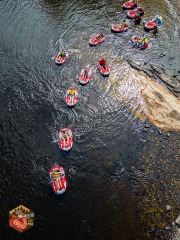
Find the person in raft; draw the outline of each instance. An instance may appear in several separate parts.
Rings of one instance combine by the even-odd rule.
[[[54,180],[59,177],[60,173],[60,171],[53,171],[51,174]]]
[[[104,37],[104,33],[101,32],[96,38],[96,42],[97,41],[103,38]]]
[[[59,56],[63,58],[64,57],[66,56],[66,51],[63,47],[59,54]]]
[[[127,24],[125,20],[126,19],[124,19],[121,25],[121,26],[123,29],[126,28]]]
[[[65,131],[63,131],[62,134],[62,138],[66,140],[68,137],[69,136],[67,132]]]
[[[70,97],[71,95],[75,95],[75,90],[74,89],[70,89],[69,92]]]
[[[133,0],[134,4],[134,7],[137,7],[138,5],[138,0]]]
[[[148,38],[145,37],[145,34],[143,34],[143,36],[138,40],[137,45],[138,46],[143,47],[147,42],[148,44]]]
[[[84,75],[85,77],[88,76],[89,71],[89,67],[87,65],[84,69]]]
[[[106,65],[107,61],[105,59],[101,59],[101,61],[99,62],[102,69],[106,69]]]

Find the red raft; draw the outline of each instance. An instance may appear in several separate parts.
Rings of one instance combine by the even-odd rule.
[[[54,166],[54,167],[50,169],[49,173],[50,179],[51,183],[50,181],[52,187],[54,191],[57,195],[62,194],[66,191],[66,178],[64,169],[60,166]]]
[[[139,41],[141,38],[140,36],[133,36],[131,40],[133,45],[134,46],[139,48],[143,50],[147,48],[149,44],[148,43],[148,42],[143,45],[140,44]]]
[[[88,83],[90,79],[92,74],[92,70],[90,69],[89,65],[87,66],[81,70],[80,77],[79,75],[79,80],[80,84],[84,85]]]
[[[59,139],[58,143],[60,148],[65,151],[69,151],[72,148],[74,140],[72,133],[72,131],[68,128],[64,128],[60,130],[59,131]]]
[[[154,21],[150,21],[146,22],[144,27],[145,29],[145,30],[149,31],[147,30],[152,30],[156,29],[158,25],[156,20],[152,20]]]
[[[128,11],[127,13],[127,17],[131,19],[134,19],[139,18],[139,17],[144,15],[144,11],[143,8],[139,7],[133,10]]]
[[[63,57],[60,56],[60,52],[55,59],[55,63],[58,65],[61,65],[68,60],[69,56],[69,52],[67,51],[65,56]]]
[[[126,2],[123,4],[123,9],[126,10],[135,9],[133,8],[137,7],[137,5],[133,3],[135,2],[131,0]]]
[[[106,60],[104,59],[100,59],[98,62],[98,69],[103,76],[108,76],[110,72],[110,67],[108,65]]]
[[[69,88],[66,92],[65,99],[65,103],[66,101],[67,106],[72,107],[77,103],[78,99],[78,93],[77,89],[73,88]]]
[[[113,31],[111,32],[120,33],[127,32],[129,28],[127,23],[125,28],[122,28],[121,24],[116,24],[118,25],[113,25],[111,29]]]
[[[91,38],[90,37],[89,43],[91,46],[95,46],[100,44],[105,41],[106,37],[105,34],[101,33],[102,34],[99,34]]]

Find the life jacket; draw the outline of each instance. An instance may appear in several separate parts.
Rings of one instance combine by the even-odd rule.
[[[144,41],[146,43],[148,43],[148,38],[145,38]]]
[[[64,57],[66,55],[65,51],[61,51],[60,54],[60,56]]]
[[[76,92],[72,89],[73,90],[69,90],[69,94],[72,95],[76,94],[74,93]]]
[[[126,22],[123,22],[121,25],[122,28],[126,28]]]
[[[106,64],[106,60],[103,59],[99,62],[101,66],[105,65]]]

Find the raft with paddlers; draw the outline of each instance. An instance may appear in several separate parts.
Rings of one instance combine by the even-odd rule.
[[[103,59],[100,59],[98,62],[98,66],[97,64],[98,68],[98,69],[103,76],[108,76],[110,72],[110,67],[108,65],[107,60]]]
[[[58,65],[61,65],[68,60],[69,56],[69,52],[67,51],[65,51],[65,56],[64,53],[61,57],[61,53],[60,51],[55,59],[55,63]]]
[[[69,128],[64,128],[60,130],[59,131],[59,138],[58,143],[60,148],[65,151],[69,151],[72,148],[74,140],[72,132]]]
[[[132,0],[125,2],[123,5],[123,9],[126,10],[135,9],[133,8],[137,7],[137,5],[136,3],[135,5],[133,0]]]
[[[144,15],[144,9],[140,7],[137,8],[133,10],[129,10],[127,13],[127,17],[131,19],[135,19],[140,17]]]
[[[54,166],[54,167],[50,169],[49,173],[50,179],[50,183],[55,193],[59,195],[59,194],[63,194],[66,190],[66,178],[64,169],[60,166]]]
[[[127,23],[125,28],[122,28],[122,24],[116,24],[118,25],[113,25],[111,29],[112,32],[119,33],[127,32],[129,28]]]
[[[135,47],[139,48],[143,50],[147,48],[148,46],[148,39],[143,37],[137,36],[133,36],[131,40],[132,41],[132,45]]]
[[[90,37],[89,43],[91,46],[95,46],[100,44],[105,41],[106,37],[104,33],[101,33],[97,35],[91,38]]]
[[[87,66],[82,69],[80,74],[79,79],[80,84],[84,85],[88,83],[91,77],[92,73],[92,71],[90,67],[89,66],[88,64]]]
[[[78,93],[77,89],[73,88],[69,88],[66,92],[65,99],[65,103],[66,101],[67,106],[72,107],[77,103],[78,99]]]
[[[144,27],[147,31],[156,29],[158,26],[162,25],[163,21],[162,23],[162,17],[160,17],[157,15],[153,20],[146,22]]]

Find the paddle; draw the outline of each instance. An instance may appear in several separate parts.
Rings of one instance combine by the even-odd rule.
[[[57,139],[53,141],[51,142],[54,143],[60,141],[60,139]]]

